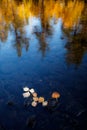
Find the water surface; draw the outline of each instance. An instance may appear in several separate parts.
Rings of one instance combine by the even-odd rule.
[[[85,129],[86,125],[87,103],[87,45],[87,7],[85,1],[73,0],[62,1],[54,0],[28,0],[21,1],[13,0],[2,0],[0,3],[0,129],[13,130],[23,130],[32,129],[26,125],[27,119],[32,119],[30,118],[35,117],[35,129],[50,129],[54,128],[56,130],[80,130]],[[39,105],[35,108],[31,107],[31,104],[28,108],[23,105],[25,100],[22,95],[24,85],[34,89],[40,96],[44,96],[48,100],[51,96],[52,92],[57,91],[61,94],[58,105],[55,109],[50,110],[46,109]],[[13,102],[12,106],[7,105],[9,101]]]

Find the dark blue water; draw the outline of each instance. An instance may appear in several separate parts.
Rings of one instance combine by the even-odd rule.
[[[22,27],[25,32],[22,36],[19,32],[16,37],[14,26],[10,24],[7,37],[5,41],[0,40],[0,130],[4,129],[9,130],[23,130],[32,129],[26,125],[27,120],[34,117],[35,121],[34,129],[46,129],[46,128],[58,130],[79,130],[83,128],[85,130],[86,125],[87,103],[87,43],[83,42],[74,43],[73,40],[69,40],[69,38],[64,31],[62,27],[62,19],[60,18],[56,20],[56,24],[52,18],[50,21],[51,30],[47,32],[47,30],[43,29],[40,18],[36,17],[30,17],[27,24]],[[53,91],[58,91],[61,95],[58,104],[56,108],[51,110],[44,108],[40,105],[34,108],[30,105],[29,107],[25,107],[24,104],[25,100],[22,95],[24,86],[27,86],[31,88],[34,88],[38,95],[43,96],[47,99],[50,98]],[[9,107],[8,103],[9,101],[13,103],[13,105]],[[71,32],[71,36],[73,35]]]

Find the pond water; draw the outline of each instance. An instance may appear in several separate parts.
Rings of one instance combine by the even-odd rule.
[[[15,130],[40,129],[44,129],[67,130],[81,130],[86,128],[87,108],[87,7],[85,1],[73,0],[62,0],[64,1],[56,0],[26,0],[22,1],[14,0],[2,0],[0,3],[0,130]],[[61,96],[56,107],[49,106],[51,108],[43,107],[42,108],[41,104],[34,108],[30,105],[26,107],[25,106],[26,99],[23,96],[23,87],[35,88],[35,90],[39,96],[43,96],[47,100],[51,99],[51,94],[55,91],[59,92]]]

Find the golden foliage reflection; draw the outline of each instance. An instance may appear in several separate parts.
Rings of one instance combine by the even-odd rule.
[[[22,25],[27,23],[28,18],[32,16],[36,17],[40,16],[43,26],[46,26],[50,19],[54,17],[55,19],[62,18],[63,24],[64,26],[68,28],[73,26],[77,24],[79,21],[79,19],[83,10],[84,6],[84,3],[85,2],[76,0],[72,1],[70,0],[66,5],[64,1],[63,2],[56,0],[38,0],[39,1],[30,0],[28,1],[24,0],[24,2],[20,2],[19,4],[14,0],[2,0],[0,3],[0,25],[2,21],[3,22],[4,22],[9,25],[9,24],[13,23],[15,28],[18,28],[20,24],[21,27]]]
[[[39,49],[39,50],[42,51],[43,56],[47,48],[48,50],[48,45],[46,39],[47,36],[52,34],[52,30],[50,23],[51,20],[54,20],[54,23],[55,25],[59,18],[61,18],[62,24],[62,29],[66,36],[69,38],[69,34],[72,31],[70,30],[74,30],[74,34],[76,34],[76,33],[79,29],[80,22],[82,22],[82,26],[83,26],[81,33],[78,33],[78,35],[74,35],[73,37],[70,36],[73,40],[72,41],[73,44],[70,44],[71,48],[70,50],[70,47],[67,47],[68,52],[67,55],[67,62],[76,62],[79,58],[78,63],[79,63],[83,54],[86,49],[85,44],[81,52],[76,51],[75,50],[77,45],[79,49],[82,45],[81,42],[83,42],[82,38],[83,39],[86,39],[86,28],[84,22],[85,21],[87,21],[87,15],[83,13],[85,6],[85,5],[84,1],[76,0],[61,0],[63,1],[57,0],[0,0],[0,40],[3,42],[7,40],[9,30],[13,29],[15,36],[15,43],[14,47],[16,48],[18,55],[19,56],[21,56],[22,47],[25,46],[26,50],[26,52],[29,48],[29,38],[26,37],[26,33],[24,30],[24,26],[32,23],[32,21],[29,21],[29,18],[33,18],[35,17],[40,19],[42,30],[41,32],[36,31],[38,30],[36,26],[35,28],[35,32],[34,33],[38,39],[40,48]],[[78,40],[79,38],[80,40],[80,41]],[[81,56],[79,54],[80,52]],[[83,19],[84,21],[81,20]],[[77,55],[77,59],[76,58]]]

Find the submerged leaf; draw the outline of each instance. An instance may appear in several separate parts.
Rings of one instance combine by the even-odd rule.
[[[27,119],[26,125],[31,128],[34,128],[36,123],[36,116],[35,115],[31,116],[31,117]]]
[[[47,105],[49,109],[55,108],[57,106],[58,102],[58,101],[52,98],[52,100],[51,98],[48,102],[48,105]]]

